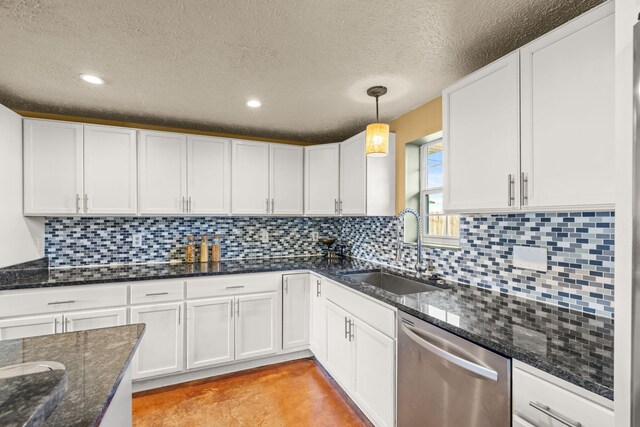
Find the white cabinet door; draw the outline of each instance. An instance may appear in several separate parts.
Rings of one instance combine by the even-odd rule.
[[[234,360],[234,297],[223,297],[187,302],[187,369],[191,369],[214,365]]]
[[[309,273],[297,274],[283,275],[283,336],[283,349],[302,347],[309,345],[309,322],[310,318],[309,313]]]
[[[235,350],[236,360],[251,358],[276,353],[276,293],[266,293],[262,294],[248,295],[236,297],[235,342]]]
[[[305,201],[305,214],[310,215],[337,215],[338,211],[340,166],[339,162],[340,154],[340,144],[334,143],[305,147],[305,180],[304,178],[305,191],[304,195]]]
[[[518,187],[519,163],[519,53],[515,52],[500,59],[467,77],[443,91],[444,187],[444,209],[449,212],[481,212],[511,210],[519,207]]]
[[[325,300],[326,326],[326,352],[325,367],[338,383],[344,388],[350,390],[352,383],[352,376],[353,372],[352,365],[352,348],[348,331],[349,313],[344,310],[329,300]]]
[[[615,173],[614,162],[614,65],[615,61],[614,32],[614,3],[609,3],[532,42],[521,50],[522,124],[522,172],[526,179],[524,206],[533,209],[566,207],[571,208],[602,206],[613,206]]]
[[[310,348],[320,363],[324,363],[326,351],[326,342],[325,301],[322,295],[322,279],[318,276],[310,275],[310,293],[311,305],[310,309],[311,313],[310,326]]]
[[[188,138],[188,209],[190,214],[226,214],[230,212],[231,173],[230,140],[221,138],[202,136],[190,136]]]
[[[365,414],[378,426],[393,426],[395,421],[395,341],[387,336],[356,318],[352,317],[353,366],[354,370],[352,392],[356,401]]]
[[[303,215],[303,180],[304,148],[297,146],[281,144],[270,144],[270,185],[271,213],[279,215]]]
[[[133,367],[133,378],[138,379],[183,371],[183,336],[182,313],[182,303],[167,303],[154,305],[131,307],[131,323],[143,323],[147,325],[139,347],[134,356]]]
[[[186,136],[177,133],[142,131],[139,134],[139,208],[141,214],[179,214],[186,213],[187,183],[187,143]]]
[[[250,214],[268,214],[270,210],[269,189],[269,143],[238,140],[232,140],[232,213],[241,215]]]
[[[366,214],[367,190],[366,186],[367,180],[367,161],[365,153],[365,143],[366,133],[363,132],[348,139],[340,144],[340,191],[339,210],[341,214],[348,215],[362,215]]]
[[[83,184],[83,124],[39,120],[30,120],[24,119],[24,215],[65,215],[82,213]]]
[[[84,213],[91,214],[112,214],[117,215],[137,213],[137,191],[136,130],[109,126],[84,126]]]
[[[0,340],[16,339],[37,336],[48,335],[62,332],[62,315],[43,315],[38,316],[15,318],[0,320]]]
[[[127,324],[127,309],[124,307],[112,309],[98,310],[70,313],[64,315],[64,331],[69,332],[119,326]]]

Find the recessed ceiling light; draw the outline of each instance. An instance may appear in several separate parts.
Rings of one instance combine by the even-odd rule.
[[[87,74],[82,74],[80,77],[86,82],[97,85],[101,85],[105,83],[104,79],[101,78],[93,75]]]
[[[247,101],[246,105],[252,108],[257,108],[261,106],[262,105],[260,101],[256,99],[251,99]]]

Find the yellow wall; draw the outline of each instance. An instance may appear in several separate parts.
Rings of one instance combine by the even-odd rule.
[[[68,121],[104,125],[116,126],[152,130],[193,134],[224,137],[225,138],[234,138],[297,145],[314,145],[313,143],[270,138],[266,138],[215,132],[204,131],[171,127],[167,126],[152,125],[117,121],[56,114],[50,113],[43,113],[20,110],[15,110],[16,113],[24,117]]]
[[[439,97],[397,118],[390,123],[390,130],[396,134],[396,213],[405,208],[405,145],[408,143],[420,138],[442,130],[442,98]]]

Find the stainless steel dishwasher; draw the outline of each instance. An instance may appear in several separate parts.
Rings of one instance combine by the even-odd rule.
[[[397,417],[399,427],[507,427],[511,425],[511,364],[510,360],[410,315],[399,312],[398,336]]]

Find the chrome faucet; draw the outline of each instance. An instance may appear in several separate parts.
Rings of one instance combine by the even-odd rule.
[[[417,250],[417,263],[415,264],[415,268],[418,273],[422,273],[426,271],[427,267],[422,263],[422,227],[421,218],[419,213],[413,209],[409,208],[406,208],[396,215],[397,220],[398,218],[397,231],[397,247],[396,260],[399,261],[401,260],[401,251],[403,240],[402,242],[401,232],[404,216],[409,213],[415,216],[417,221],[418,227]]]

